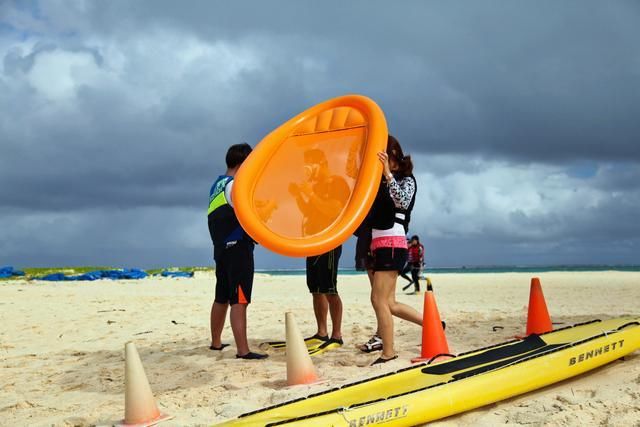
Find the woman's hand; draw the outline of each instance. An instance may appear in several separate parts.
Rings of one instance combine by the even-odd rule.
[[[387,153],[385,152],[378,152],[377,154],[379,159],[383,165],[384,170],[383,172],[385,177],[389,178],[389,176],[392,176],[390,169],[389,162],[389,158]]]

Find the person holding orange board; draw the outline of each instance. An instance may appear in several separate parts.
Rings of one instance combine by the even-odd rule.
[[[254,242],[241,227],[235,213],[231,193],[234,177],[244,160],[248,157],[252,150],[248,143],[231,145],[226,154],[227,172],[223,175],[219,176],[212,186],[209,194],[208,225],[210,234],[214,247],[214,258],[216,265],[216,283],[215,298],[211,311],[210,320],[212,341],[209,349],[219,351],[229,345],[221,343],[221,336],[226,318],[227,308],[231,305],[230,322],[237,349],[236,357],[242,359],[266,359],[268,355],[251,352],[248,345],[246,329],[246,315],[247,307],[251,300],[254,270]]]
[[[343,177],[331,173],[325,153],[319,149],[308,149],[303,156],[304,160],[305,180],[301,183],[290,183],[289,192],[295,197],[296,203],[303,216],[302,235],[315,235],[336,218],[337,214],[345,207],[350,195],[349,186]],[[311,353],[315,355],[343,345],[341,326],[343,309],[342,302],[337,290],[337,281],[338,263],[343,248],[339,246],[323,254],[306,258],[306,278],[308,287],[313,299],[313,305],[317,326],[317,333],[304,341],[311,346]],[[332,327],[331,336],[328,335],[327,316],[331,315]]]
[[[406,238],[411,212],[415,203],[417,184],[412,172],[413,166],[410,156],[405,156],[397,139],[389,134],[386,152],[379,152],[378,156],[383,165],[383,177],[377,195],[370,213],[370,223],[372,227],[371,249],[373,257],[373,278],[371,300],[377,318],[377,330],[382,342],[382,355],[373,364],[383,363],[397,358],[394,348],[394,335],[393,316],[422,325],[422,315],[410,306],[396,301],[395,292],[397,277],[407,261],[408,253]]]

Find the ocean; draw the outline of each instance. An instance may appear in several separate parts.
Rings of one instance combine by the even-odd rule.
[[[427,268],[423,270],[423,274],[438,273],[453,273],[457,274],[480,273],[510,273],[514,272],[531,273],[558,272],[558,271],[573,272],[623,271],[634,272],[640,272],[640,265],[559,265],[557,266],[472,266]],[[274,275],[305,275],[305,269],[256,269],[256,273],[260,273]],[[364,272],[358,271],[353,268],[339,268],[339,274],[346,275],[364,274]]]

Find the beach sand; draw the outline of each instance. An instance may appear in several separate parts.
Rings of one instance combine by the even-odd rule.
[[[365,275],[339,276],[339,288],[344,304],[343,334],[346,346],[312,359],[320,375],[327,383],[287,389],[285,352],[269,350],[271,357],[265,361],[237,361],[234,344],[218,353],[210,350],[209,316],[214,287],[213,273],[197,273],[194,279],[152,278],[137,280],[56,283],[16,281],[0,282],[0,425],[105,425],[121,420],[124,414],[124,343],[134,339],[160,409],[176,417],[167,426],[210,425],[271,404],[411,365],[409,359],[420,354],[421,331],[417,326],[396,320],[396,347],[401,358],[381,366],[368,367],[377,356],[358,352],[354,346],[367,340],[375,330],[375,318],[369,302],[369,285]],[[636,352],[624,361],[618,361],[580,377],[432,424],[440,426],[488,426],[512,424],[565,426],[574,425],[640,426],[640,353]],[[524,332],[531,273],[431,274],[441,315],[447,322],[447,335],[451,351],[457,353],[505,341]],[[640,272],[556,272],[539,274],[552,320],[560,327],[597,318],[603,319],[625,315],[640,315]],[[279,276],[257,275],[248,319],[250,344],[255,351],[263,341],[285,339],[284,312],[292,311],[304,336],[316,332],[310,296],[306,289],[304,276]],[[422,296],[402,294],[398,285],[398,299],[421,311]],[[234,343],[227,321],[222,341]],[[504,327],[494,333],[492,326]]]

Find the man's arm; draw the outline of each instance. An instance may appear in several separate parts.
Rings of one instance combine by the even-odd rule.
[[[229,205],[233,208],[232,195],[232,191],[233,179],[226,184],[224,191],[225,193],[225,197]]]

